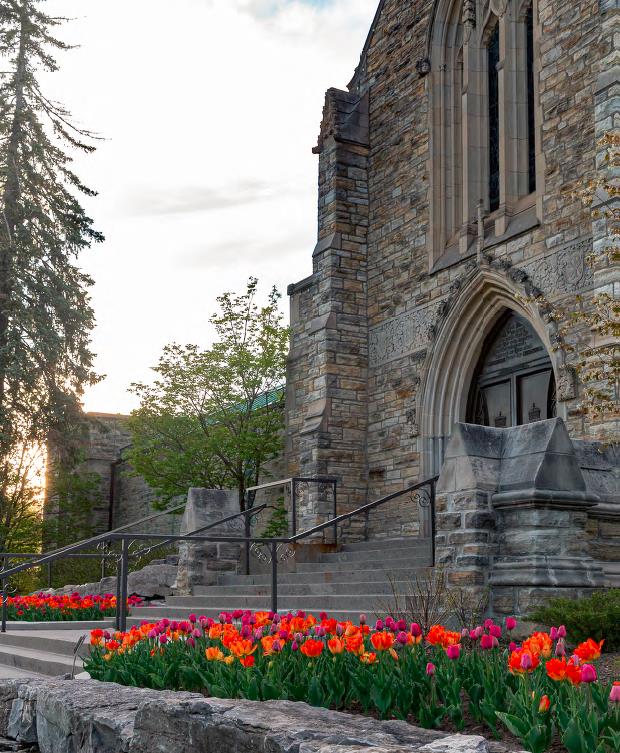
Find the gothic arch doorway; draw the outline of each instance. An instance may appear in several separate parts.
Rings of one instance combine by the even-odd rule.
[[[556,413],[556,393],[553,366],[546,348],[530,324],[523,318],[513,311],[506,311],[488,336],[473,377],[467,405],[467,422],[501,428],[515,426],[555,417]]]

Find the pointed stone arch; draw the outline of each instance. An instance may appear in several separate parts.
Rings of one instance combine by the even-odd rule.
[[[418,414],[423,478],[439,473],[445,446],[455,423],[466,420],[468,398],[472,381],[487,339],[495,329],[498,322],[509,310],[516,313],[529,323],[547,349],[557,382],[561,367],[560,358],[553,350],[553,329],[541,316],[535,304],[522,302],[517,296],[524,290],[501,270],[482,266],[462,285],[437,330],[437,334],[427,356],[419,391]],[[565,418],[565,405],[558,405],[558,416]]]

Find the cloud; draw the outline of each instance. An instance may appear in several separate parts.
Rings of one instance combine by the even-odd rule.
[[[268,183],[255,180],[247,180],[219,188],[206,186],[189,186],[169,189],[138,187],[131,190],[122,202],[125,214],[132,216],[178,215],[210,212],[218,210],[235,208],[250,204],[272,200],[279,195],[278,188]]]

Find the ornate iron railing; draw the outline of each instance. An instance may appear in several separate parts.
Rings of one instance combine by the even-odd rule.
[[[250,545],[257,542],[267,546],[270,552],[271,578],[271,609],[276,613],[278,609],[278,565],[281,559],[279,549],[282,545],[293,546],[299,542],[333,527],[337,545],[339,525],[358,516],[366,517],[375,509],[401,496],[412,495],[428,487],[428,501],[422,502],[422,495],[417,498],[418,503],[431,509],[432,566],[435,564],[435,501],[438,476],[421,482],[362,506],[350,512],[335,516],[328,521],[287,537],[267,538],[240,536],[204,535],[205,531],[212,529],[237,517],[251,516],[264,506],[253,508],[222,519],[201,528],[199,532],[175,535],[144,533],[129,533],[121,528],[40,556],[38,559],[0,571],[3,600],[2,609],[2,632],[6,631],[7,602],[6,589],[8,578],[24,570],[40,566],[64,557],[74,555],[102,541],[119,542],[121,549],[117,579],[117,609],[116,624],[118,630],[125,630],[127,625],[127,607],[130,546],[132,541],[136,542],[157,539],[167,543],[185,542],[198,543],[232,543]]]

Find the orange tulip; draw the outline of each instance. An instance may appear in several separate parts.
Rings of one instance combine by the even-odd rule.
[[[336,637],[328,640],[328,648],[330,652],[334,655],[340,654],[344,651],[345,647],[345,642]]]
[[[550,700],[548,696],[547,695],[543,695],[540,701],[539,706],[539,712],[542,713],[549,711],[550,705]]]
[[[253,654],[257,650],[257,645],[254,645],[249,639],[239,639],[230,643],[229,649],[234,656],[241,657]]]
[[[602,647],[604,643],[604,640],[597,642],[590,638],[588,640],[578,645],[575,649],[573,653],[579,657],[584,662],[588,662],[600,659]]]
[[[378,651],[382,651],[391,649],[394,643],[394,634],[387,632],[380,632],[374,633],[371,637],[371,642],[374,648]]]
[[[522,644],[522,649],[530,652],[534,656],[541,656],[546,658],[550,657],[552,652],[553,642],[549,634],[541,632],[536,632]]]
[[[205,656],[208,661],[224,661],[224,655],[222,651],[214,647],[210,647],[205,650]]]
[[[362,634],[358,633],[347,638],[345,644],[347,652],[357,654],[363,653],[364,649],[364,640]]]
[[[376,663],[377,659],[376,653],[372,652],[364,652],[360,657],[360,662],[367,664],[372,664]]]
[[[510,672],[513,674],[523,674],[533,672],[538,666],[540,662],[538,656],[525,649],[522,649],[517,651],[513,651],[510,656],[508,664]]]
[[[307,639],[301,646],[301,651],[304,655],[308,657],[315,658],[319,656],[322,652],[324,648],[324,644],[323,641],[311,639]]]
[[[239,657],[239,660],[242,665],[247,668],[254,666],[255,662],[255,659],[253,655],[249,655],[245,656]]]

